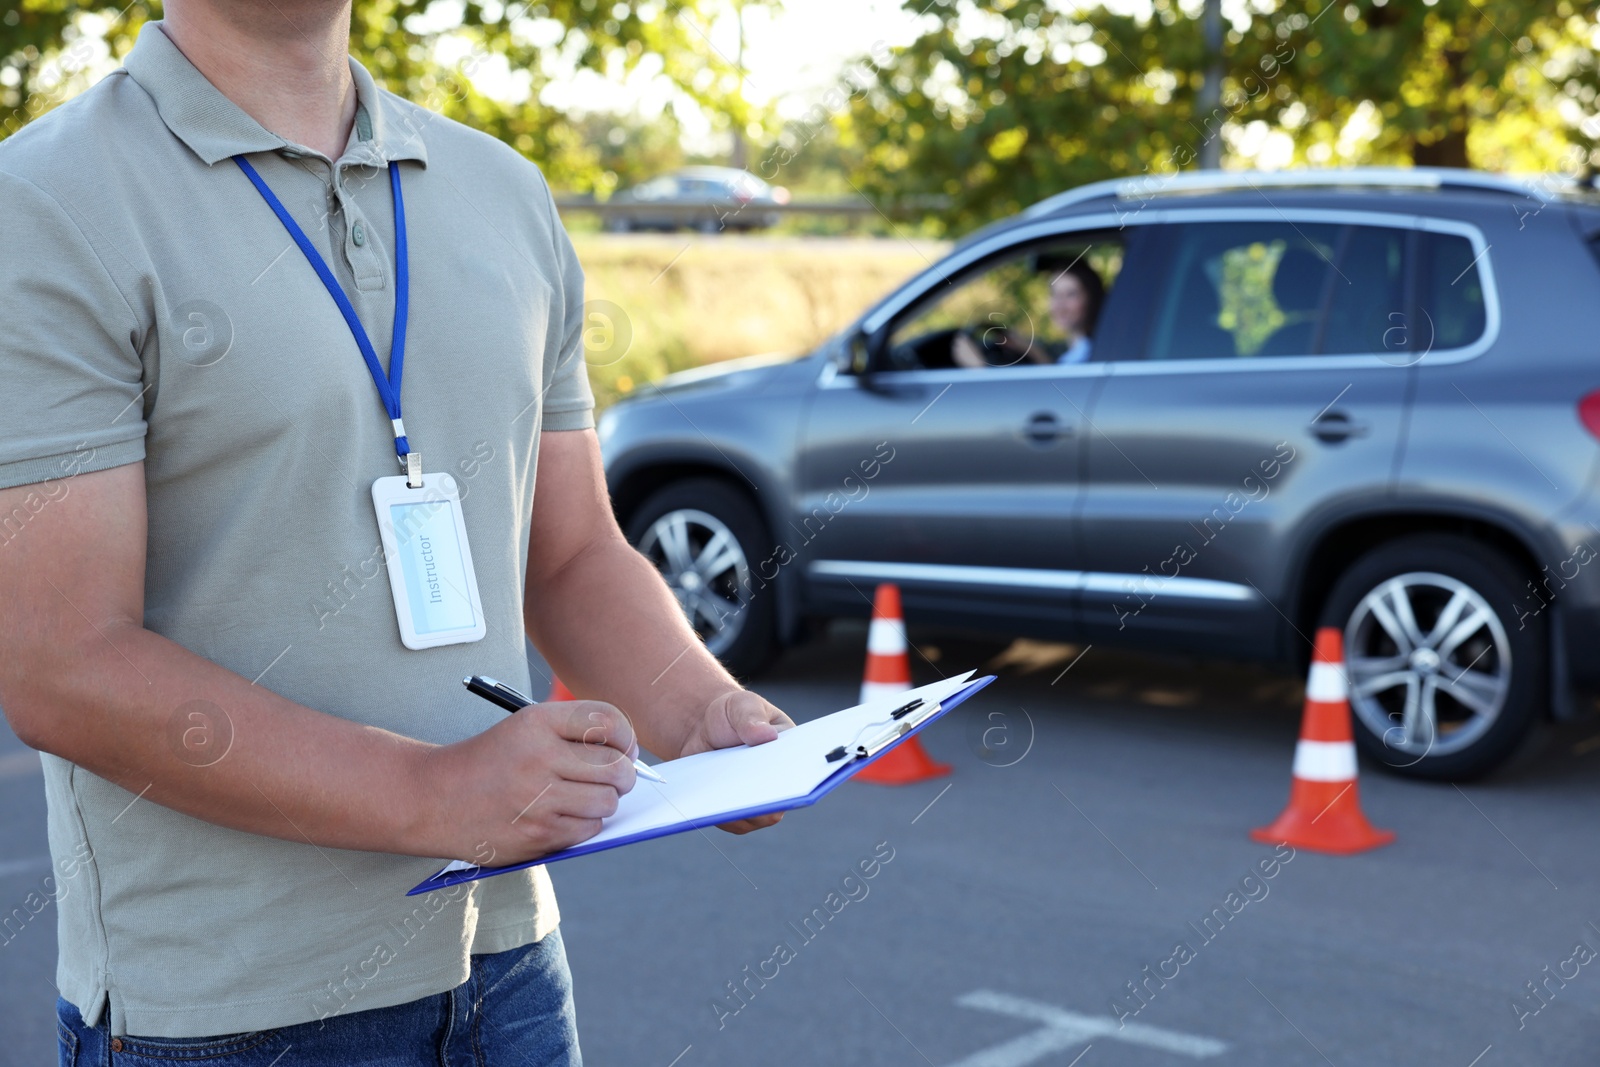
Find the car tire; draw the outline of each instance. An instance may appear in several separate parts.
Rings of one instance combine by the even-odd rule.
[[[1524,611],[1526,575],[1501,553],[1479,542],[1453,535],[1431,534],[1403,537],[1365,553],[1338,577],[1322,609],[1319,623],[1343,633],[1354,734],[1359,747],[1381,765],[1405,776],[1439,780],[1466,780],[1486,773],[1510,759],[1543,719],[1548,706],[1549,632],[1547,615]]]
[[[749,677],[770,663],[776,648],[776,614],[772,584],[756,577],[758,562],[772,558],[772,541],[763,519],[749,498],[732,486],[713,478],[694,478],[670,484],[648,497],[629,517],[625,531],[629,541],[657,566],[710,651],[737,677]],[[720,537],[722,545],[708,560],[706,549]]]

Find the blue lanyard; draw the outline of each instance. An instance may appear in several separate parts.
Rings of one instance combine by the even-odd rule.
[[[389,163],[396,236],[397,282],[389,373],[385,375],[369,336],[349,299],[319,252],[263,179],[243,156],[233,156],[233,160],[248,178],[276,215],[312,266],[338,307],[351,331],[377,388],[394,430],[396,452],[403,464],[411,449],[406,437],[401,414],[401,394],[409,298],[408,245],[399,167],[395,161]]]

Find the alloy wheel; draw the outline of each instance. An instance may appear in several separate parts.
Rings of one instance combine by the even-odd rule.
[[[720,656],[737,640],[746,622],[745,610],[751,588],[748,562],[743,547],[725,523],[706,511],[685,508],[670,511],[653,521],[640,540],[637,549],[659,568],[689,621],[713,655]]]
[[[1492,727],[1506,705],[1512,667],[1510,644],[1499,616],[1479,592],[1455,578],[1432,572],[1409,572],[1386,580],[1366,594],[1352,610],[1344,632],[1351,709],[1387,748],[1416,759],[1453,753],[1472,745]]]

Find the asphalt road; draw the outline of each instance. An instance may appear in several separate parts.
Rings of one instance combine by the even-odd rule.
[[[1407,782],[1366,768],[1360,788],[1369,817],[1400,835],[1393,846],[1360,857],[1280,856],[1245,836],[1282,807],[1298,720],[1299,681],[1261,671],[1042,644],[1009,649],[999,682],[924,734],[927,750],[955,766],[951,777],[896,789],[853,783],[773,829],[745,837],[697,832],[570,861],[553,868],[575,980],[585,1058],[590,1065],[927,1064],[931,1067],[1054,1067],[1209,1062],[1244,1065],[1592,1065],[1600,1056],[1600,949],[1600,851],[1594,847],[1600,724],[1556,730],[1542,752],[1490,780],[1465,787]],[[53,917],[46,912],[0,948],[0,1065],[52,1063]],[[6,734],[0,752],[0,905],[19,902],[47,871],[39,774]],[[862,629],[845,628],[788,656],[755,686],[802,720],[854,702],[862,655]],[[996,647],[915,632],[917,682],[980,665]],[[865,860],[874,877],[845,881]]]

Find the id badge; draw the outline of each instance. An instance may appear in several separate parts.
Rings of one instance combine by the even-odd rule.
[[[379,478],[373,483],[372,493],[403,645],[416,650],[481,640],[487,632],[456,483],[451,475],[441,472],[422,475],[422,488],[410,488],[404,475]]]

